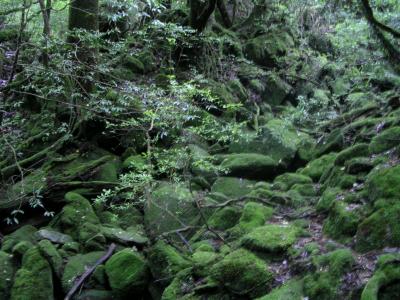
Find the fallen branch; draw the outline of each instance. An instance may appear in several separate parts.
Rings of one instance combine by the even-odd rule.
[[[85,280],[89,278],[94,271],[95,271],[97,267],[107,261],[111,256],[115,250],[116,249],[116,245],[114,243],[109,246],[108,250],[105,255],[100,258],[94,265],[86,270],[79,279],[73,286],[68,293],[64,299],[65,300],[70,300],[72,297],[78,290],[85,281]]]

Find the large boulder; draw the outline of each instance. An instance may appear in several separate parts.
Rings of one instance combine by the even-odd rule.
[[[251,137],[245,136],[230,145],[229,151],[232,153],[256,153],[270,156],[271,158],[279,163],[288,164],[292,162],[303,139],[307,136],[306,134],[297,132],[295,128],[289,123],[283,120],[278,119],[274,119],[269,121],[266,125],[260,128],[259,134],[254,133]]]
[[[375,201],[381,198],[392,199],[400,199],[400,165],[388,168],[382,167],[378,167],[374,170],[368,175],[367,186],[368,195],[371,201]]]
[[[237,198],[245,195],[251,192],[255,183],[257,182],[249,180],[240,178],[232,177],[219,177],[211,187],[211,192],[217,194],[221,194],[229,198]]]
[[[226,171],[228,176],[236,176],[241,178],[258,179],[270,179],[277,173],[279,165],[275,160],[268,156],[260,154],[254,153],[240,153],[234,154],[227,155],[225,159],[222,161],[221,166]]]
[[[111,287],[116,296],[122,299],[128,299],[130,295],[141,293],[146,287],[149,276],[149,271],[146,263],[143,257],[137,252],[130,249],[123,249],[112,256],[107,262],[105,266],[105,270]]]
[[[54,300],[53,281],[52,270],[46,259],[41,255],[38,247],[33,247],[24,254],[22,262],[22,267],[17,271],[11,293],[11,299],[14,300],[36,299],[45,300]]]
[[[270,289],[273,278],[272,272],[268,271],[267,266],[264,261],[245,249],[239,249],[224,257],[224,259],[212,267],[210,271],[211,277],[233,294],[243,296],[247,295],[254,299],[256,297],[263,295]]]
[[[186,226],[187,225],[195,225],[199,220],[199,215],[194,200],[193,196],[189,190],[182,185],[174,184],[165,182],[160,184],[151,194],[151,200],[145,205],[144,214],[145,225],[150,235],[154,237],[161,235],[163,233],[172,231]]]
[[[249,40],[246,44],[244,48],[244,53],[246,57],[252,60],[258,64],[267,67],[272,67],[276,65],[278,61],[279,57],[284,56],[288,51],[288,50],[294,46],[294,42],[292,36],[288,32],[284,31],[275,30],[268,33],[261,35]]]
[[[13,248],[18,244],[22,242],[26,245],[31,247],[32,246],[37,243],[36,239],[35,234],[37,230],[34,226],[30,225],[25,225],[20,228],[12,233],[4,237],[2,244],[1,250],[7,252],[11,253]]]

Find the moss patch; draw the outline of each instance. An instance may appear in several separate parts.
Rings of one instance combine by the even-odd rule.
[[[371,153],[380,153],[390,149],[399,145],[400,143],[400,128],[398,125],[397,127],[393,127],[385,130],[373,138],[369,146],[369,149]]]

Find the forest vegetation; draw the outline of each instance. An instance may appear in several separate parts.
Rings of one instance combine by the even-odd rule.
[[[400,299],[400,0],[0,0],[0,300],[10,300],[207,299],[312,300],[359,299],[363,300]]]

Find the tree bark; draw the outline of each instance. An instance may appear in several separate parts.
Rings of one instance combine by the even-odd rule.
[[[217,0],[217,6],[221,16],[222,20],[223,23],[226,28],[230,28],[232,25],[232,21],[228,13],[224,0]]]
[[[202,32],[206,27],[208,21],[211,15],[214,11],[216,6],[217,0],[208,0],[205,6],[200,0],[190,0],[190,20],[191,26],[199,32]]]
[[[43,26],[44,48],[45,48],[42,54],[43,65],[47,68],[49,64],[49,55],[47,49],[46,49],[48,45],[48,40],[50,37],[51,33],[50,20],[51,4],[51,0],[47,0],[47,2],[45,5],[44,0],[39,0],[39,4],[41,9],[43,21]]]

